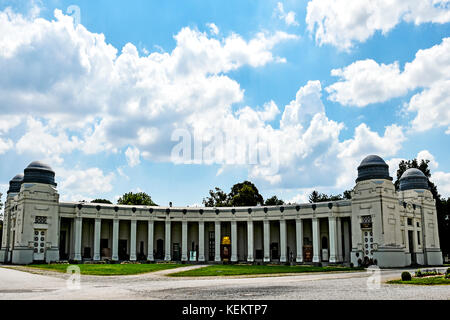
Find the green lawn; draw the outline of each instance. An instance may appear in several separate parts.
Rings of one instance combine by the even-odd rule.
[[[387,283],[392,284],[399,284],[420,285],[450,285],[450,279],[446,279],[442,276],[438,276],[436,277],[425,277],[421,278],[413,277],[411,281],[393,280],[387,282]]]
[[[176,264],[79,264],[75,266],[77,266],[80,268],[81,274],[86,275],[113,276],[111,275],[130,275],[146,273],[169,269],[177,268],[180,267],[188,265]],[[40,265],[29,265],[28,267],[46,270],[61,272],[65,273],[69,265],[67,264],[44,264]]]
[[[223,276],[246,275],[274,274],[291,273],[321,272],[350,271],[358,271],[365,270],[362,268],[332,267],[298,266],[284,266],[280,265],[275,266],[257,265],[214,265],[206,267],[170,274],[170,276],[181,277],[208,276]]]

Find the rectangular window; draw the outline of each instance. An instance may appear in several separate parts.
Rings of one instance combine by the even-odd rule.
[[[412,226],[413,225],[412,220],[411,218],[408,218],[407,221],[408,226]]]
[[[35,219],[35,224],[47,224],[47,217],[41,216],[36,216]]]
[[[418,245],[421,245],[421,242],[420,231],[417,231],[417,240],[418,238],[417,242],[418,240]]]

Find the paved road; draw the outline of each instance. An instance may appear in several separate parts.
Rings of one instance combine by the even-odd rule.
[[[196,278],[172,278],[165,275],[175,271],[167,270],[142,275],[105,277],[89,276],[81,276],[79,289],[67,286],[68,275],[51,272],[39,272],[35,274],[8,268],[0,268],[0,299],[4,300],[15,299],[68,299],[72,300],[85,299],[159,299],[182,300],[186,299],[201,300],[227,299],[236,300],[243,299],[247,300],[270,299],[295,300],[307,299],[320,300],[363,299],[443,299],[450,300],[450,286],[424,286],[390,285],[383,283],[388,280],[399,278],[402,270],[381,270],[381,286],[377,289],[369,289],[367,283],[370,275],[366,272],[309,274],[305,274],[271,277],[238,277],[224,278],[220,277]],[[198,266],[177,269],[177,271],[200,267]]]

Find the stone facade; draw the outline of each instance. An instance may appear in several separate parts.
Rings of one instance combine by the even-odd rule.
[[[375,156],[369,156],[360,164],[358,179],[352,193],[352,199],[326,203],[288,205],[273,207],[205,208],[184,208],[112,205],[84,203],[60,202],[53,171],[46,165],[36,162],[25,169],[25,177],[18,175],[11,182],[5,206],[3,237],[0,252],[0,263],[29,264],[35,262],[53,262],[63,260],[85,261],[89,260],[134,261],[172,261],[212,263],[230,262],[355,264],[376,264],[382,267],[404,267],[412,264],[427,265],[442,265],[442,257],[439,242],[435,202],[430,191],[426,189],[411,189],[396,191],[383,160]]]

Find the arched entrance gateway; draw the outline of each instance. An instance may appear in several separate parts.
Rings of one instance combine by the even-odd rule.
[[[0,260],[7,263],[28,264],[37,261],[53,262],[65,259],[78,261],[106,259],[116,261],[122,259],[156,261],[209,262],[290,263],[361,264],[368,259],[382,267],[396,267],[407,266],[413,264],[442,265],[442,255],[440,251],[435,204],[425,176],[421,172],[407,170],[400,180],[400,191],[396,191],[389,175],[388,165],[379,156],[367,156],[358,168],[358,178],[352,193],[352,199],[327,203],[301,204],[267,207],[205,208],[177,208],[171,207],[123,206],[99,204],[60,202],[55,181],[55,172],[47,165],[40,162],[32,162],[24,171],[24,175],[17,175],[11,180],[5,205],[4,224]]]

